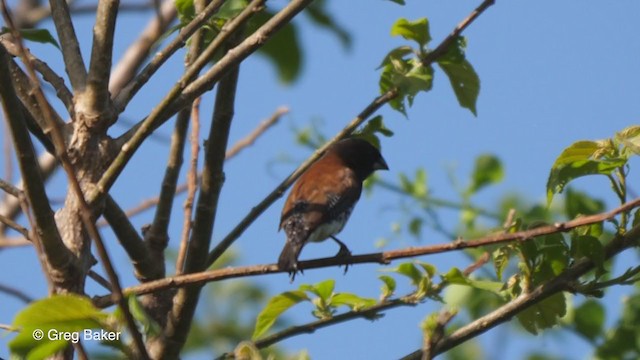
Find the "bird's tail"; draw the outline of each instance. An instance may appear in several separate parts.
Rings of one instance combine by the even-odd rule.
[[[278,260],[278,268],[282,270],[287,271],[291,274],[295,274],[298,270],[298,266],[297,265],[299,256],[303,247],[304,242],[293,241],[287,240]]]

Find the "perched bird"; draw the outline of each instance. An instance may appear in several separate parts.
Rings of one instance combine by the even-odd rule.
[[[298,258],[304,245],[309,242],[318,242],[331,238],[339,244],[340,250],[336,256],[348,256],[350,252],[346,245],[335,237],[343,228],[361,194],[363,181],[376,170],[388,170],[388,166],[378,150],[367,141],[356,138],[349,138],[338,142],[329,148],[324,155],[303,173],[294,185],[285,203],[282,213],[279,229],[284,229],[287,239],[278,261],[278,268],[289,272],[292,282],[298,270]]]

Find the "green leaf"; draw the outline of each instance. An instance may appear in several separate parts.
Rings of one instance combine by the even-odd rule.
[[[461,63],[452,62],[438,61],[438,64],[448,77],[453,90],[461,107],[469,109],[477,117],[477,110],[476,105],[480,87],[480,80],[472,65],[467,60],[463,60]]]
[[[469,187],[468,193],[472,194],[477,192],[479,190],[488,185],[500,182],[504,177],[504,170],[500,161],[496,156],[485,154],[477,157],[476,159],[472,177],[472,181]]]
[[[415,237],[419,237],[421,233],[421,231],[423,224],[423,219],[418,217],[413,217],[409,223],[408,227],[410,234],[414,236]]]
[[[378,68],[379,69],[386,65],[390,65],[394,62],[396,62],[404,59],[405,56],[413,53],[413,49],[409,46],[406,45],[395,48],[388,53],[383,60]]]
[[[399,35],[406,39],[416,41],[423,48],[431,39],[429,31],[429,24],[427,18],[421,18],[414,21],[410,21],[404,18],[399,18],[393,25],[391,29],[391,35],[395,37]]]
[[[579,141],[566,148],[556,160],[551,170],[547,184],[547,205],[551,204],[554,194],[560,193],[569,182],[579,177],[596,174],[609,175],[616,169],[626,164],[626,159],[615,157],[603,157],[602,155],[610,150],[608,141]]]
[[[494,267],[496,271],[496,275],[498,280],[502,280],[503,273],[507,266],[508,266],[511,254],[511,248],[508,246],[504,246],[499,248],[493,252],[493,261]]]
[[[600,271],[603,271],[604,261],[605,261],[604,252],[604,247],[598,238],[588,235],[584,235],[580,236],[572,236],[570,254],[576,261],[584,257],[592,260]]]
[[[385,126],[382,116],[378,115],[367,122],[366,125],[359,130],[354,133],[353,136],[364,139],[373,144],[376,148],[381,149],[380,141],[377,135],[379,133],[386,137],[389,137],[393,135],[393,132]]]
[[[242,359],[261,360],[262,358],[260,351],[255,345],[255,344],[249,341],[241,341],[234,350],[234,357],[237,359]]]
[[[285,84],[290,84],[298,78],[302,69],[302,59],[303,55],[298,36],[298,28],[292,23],[288,23],[267,41],[264,46],[260,47],[257,53],[267,58],[276,69],[280,80]],[[254,15],[252,19],[252,28],[256,29],[271,18],[274,14],[267,12],[261,12]]]
[[[80,332],[86,329],[104,328],[106,324],[107,314],[94,307],[90,300],[85,297],[70,294],[66,295],[58,295],[33,302],[17,314],[12,325],[22,330],[9,344],[11,351],[29,359],[40,359],[48,357],[66,346],[68,342],[54,337],[58,334],[67,333],[72,336],[80,337]],[[33,339],[36,331],[41,332],[44,336],[39,340]],[[54,331],[53,336],[49,336],[49,330]]]
[[[587,338],[594,341],[604,332],[605,314],[605,310],[600,302],[594,300],[588,299],[575,310],[575,329]]]
[[[226,0],[223,4],[218,11],[215,16],[220,19],[228,20],[236,16],[241,12],[248,6],[248,0]]]
[[[566,300],[563,292],[559,292],[539,302],[520,312],[517,316],[520,323],[526,330],[535,335],[537,335],[539,331],[552,327],[558,324],[560,318],[566,314]]]
[[[182,23],[186,23],[193,19],[195,15],[195,9],[193,0],[175,0],[176,8],[180,19]]]
[[[364,298],[354,294],[350,293],[338,293],[333,296],[331,300],[331,306],[348,306],[351,310],[355,311],[359,311],[372,306],[376,304],[376,300],[369,298]]]
[[[129,295],[128,300],[129,308],[132,315],[138,324],[142,329],[142,334],[148,337],[153,337],[158,336],[162,333],[162,329],[155,321],[145,310],[141,303],[139,302],[137,297],[133,295]]]
[[[300,285],[299,290],[302,291],[307,291],[312,293],[316,295],[324,301],[327,302],[333,294],[335,286],[335,280],[330,279],[319,282],[313,285],[304,284]]]
[[[277,295],[270,300],[262,311],[261,311],[256,320],[256,324],[252,338],[254,340],[259,338],[269,330],[281,314],[293,306],[303,301],[309,301],[309,299],[304,291],[299,290],[295,291],[290,291]]]
[[[466,38],[463,36],[458,36],[451,44],[447,49],[445,53],[437,59],[438,63],[455,63],[459,64],[463,62],[466,58],[465,51],[467,44]]]
[[[390,269],[392,271],[405,276],[411,279],[412,284],[418,285],[423,276],[422,274],[413,263],[407,262],[408,263],[403,263],[394,269]]]
[[[571,189],[573,188],[568,188],[565,197],[565,211],[569,219],[573,219],[581,215],[592,215],[605,211],[605,205],[603,201],[590,197],[587,193]]]
[[[627,128],[615,134],[616,141],[620,143],[623,147],[621,153],[627,157],[631,154],[640,155],[640,126],[636,125]]]
[[[329,31],[335,35],[341,42],[345,49],[349,49],[352,44],[351,33],[342,26],[336,23],[335,20],[326,9],[326,0],[317,0],[311,3],[304,12],[314,24],[321,28]]]
[[[57,41],[47,29],[20,29],[19,32],[21,37],[27,40],[39,43],[47,44],[47,43],[52,45],[59,49],[60,49],[59,45]],[[6,26],[1,28],[0,35],[10,32],[10,31]]]
[[[426,67],[417,59],[404,60],[400,59],[384,66],[382,74],[380,78],[380,85],[381,93],[385,93],[393,88],[397,88],[399,92],[398,96],[390,101],[389,103],[392,108],[406,115],[405,100],[411,106],[416,95],[421,91],[428,92],[432,87],[433,69],[430,65]]]
[[[501,289],[503,288],[503,284],[500,282],[489,281],[483,280],[471,280],[468,276],[464,275],[460,269],[454,267],[447,273],[441,276],[443,279],[451,284],[466,285],[478,289],[487,291],[492,292],[496,294],[500,294]]]
[[[405,5],[405,1],[403,0],[388,0],[390,1],[400,5]]]
[[[431,264],[419,261],[414,262],[421,267],[422,267],[427,276],[431,278],[432,277],[436,274],[437,270],[435,266]]]
[[[103,313],[92,304],[90,300],[82,296],[68,294],[70,295],[59,295],[36,301],[32,303],[16,315],[13,325],[19,327],[45,326],[50,325],[54,326],[60,330],[70,330],[100,327],[109,315]]]
[[[394,293],[396,288],[396,284],[395,279],[387,275],[382,275],[378,278],[384,283],[381,287],[381,297],[383,300],[388,298],[392,296]]]

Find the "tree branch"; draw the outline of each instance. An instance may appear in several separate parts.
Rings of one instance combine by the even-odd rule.
[[[78,111],[85,111],[94,116],[102,117],[111,106],[108,87],[112,63],[113,43],[113,39],[118,11],[119,0],[100,0],[98,4],[96,15],[96,21],[93,30],[93,42],[87,82],[87,91],[82,93],[82,97],[86,103],[78,100],[78,105],[85,107],[85,109],[78,109]]]
[[[32,67],[39,73],[40,73],[44,80],[50,84],[55,89],[57,97],[65,106],[69,114],[73,117],[73,96],[71,92],[65,84],[63,79],[48,66],[48,64],[34,56],[29,50],[25,48],[26,55],[30,62]],[[0,36],[0,42],[7,50],[12,55],[18,57],[20,56],[18,47],[13,40],[6,36]]]
[[[86,68],[81,54],[80,49],[71,18],[68,5],[65,0],[49,0],[53,22],[56,28],[57,34],[61,45],[66,72],[70,80],[72,87],[76,93],[82,92],[86,86],[87,76]]]
[[[188,24],[182,28],[177,37],[173,40],[162,50],[158,52],[139,74],[120,91],[116,95],[114,99],[114,104],[119,114],[125,109],[127,105],[144,84],[146,84],[156,71],[179,49],[184,46],[187,39],[192,35],[212,16],[216,13],[226,0],[213,0],[202,12],[197,14],[195,18]],[[168,2],[175,8],[173,1]]]
[[[454,242],[395,250],[344,257],[332,257],[301,261],[298,266],[304,270],[334,266],[368,263],[387,264],[394,260],[441,253],[498,244],[515,241],[527,241],[536,237],[568,231],[575,228],[612,219],[619,214],[626,212],[640,206],[640,197],[608,212],[582,217],[569,221],[552,225],[539,227],[534,229],[512,233],[500,233],[473,240],[465,241],[459,239]],[[140,285],[124,289],[125,295],[140,295],[173,287],[182,287],[192,284],[199,284],[219,281],[227,279],[287,272],[279,269],[276,264],[266,264],[238,267],[231,267],[166,278]],[[108,296],[98,296],[93,299],[96,306],[105,307],[110,305]]]
[[[141,282],[145,282],[151,279],[157,279],[163,276],[164,263],[160,262],[151,255],[147,246],[129,220],[127,216],[124,212],[111,196],[107,196],[103,215],[115,233],[116,237],[131,260],[135,270],[135,275]]]
[[[476,9],[457,25],[451,33],[433,50],[426,55],[422,60],[423,64],[427,66],[434,62],[439,57],[446,53],[449,47],[466,28],[475,20],[488,8],[495,3],[495,0],[484,0]]]

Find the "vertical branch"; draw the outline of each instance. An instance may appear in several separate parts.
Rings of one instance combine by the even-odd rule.
[[[101,113],[108,109],[108,105],[110,100],[108,86],[112,62],[113,40],[115,29],[116,20],[118,12],[119,0],[99,0],[96,16],[96,21],[93,30],[93,43],[90,63],[87,82],[87,96],[85,100],[88,104],[85,104],[92,112]]]
[[[184,272],[185,260],[193,223],[192,219],[193,211],[193,202],[195,195],[197,184],[197,170],[199,150],[200,114],[199,108],[201,97],[195,99],[191,107],[191,115],[192,129],[190,141],[191,143],[191,150],[190,165],[187,174],[187,196],[184,203],[183,220],[183,225],[175,268],[176,268],[176,274],[181,274]],[[202,53],[204,43],[203,30],[196,31],[191,39],[191,44],[187,61],[185,65],[187,73]],[[202,13],[206,7],[206,0],[195,0],[194,5],[196,13]]]
[[[224,180],[223,168],[230,127],[234,112],[234,107],[239,68],[235,67],[221,80],[216,95],[215,110],[208,140],[205,144],[204,161],[201,189],[198,197],[193,229],[187,252],[184,267],[184,273],[191,273],[202,271],[206,266],[207,254],[213,232],[219,197]],[[168,340],[162,358],[176,358],[186,339],[200,294],[201,286],[197,285],[180,289],[174,299],[174,305],[164,334]]]
[[[76,92],[84,90],[87,79],[87,74],[85,65],[81,53],[77,37],[72,22],[68,5],[65,0],[50,0],[50,4],[53,20],[56,30],[61,45],[66,72],[70,80],[72,87]]]
[[[184,270],[184,263],[186,255],[189,237],[191,233],[192,222],[193,204],[197,187],[198,178],[197,169],[199,150],[199,134],[200,130],[199,113],[199,97],[194,103],[192,110],[192,129],[190,141],[191,143],[191,154],[189,170],[187,174],[187,196],[184,203],[184,214],[183,227],[178,254],[176,261],[176,275],[182,274]]]

